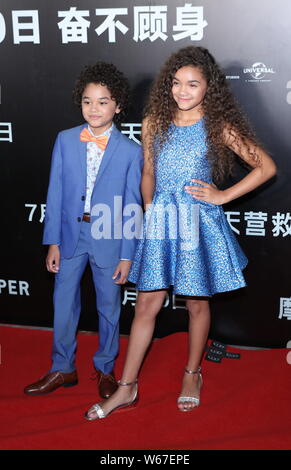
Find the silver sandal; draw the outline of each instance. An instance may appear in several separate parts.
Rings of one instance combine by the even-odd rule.
[[[133,399],[129,402],[119,405],[118,406],[114,408],[106,414],[104,412],[101,406],[104,402],[104,401],[101,402],[94,405],[86,412],[84,416],[88,421],[92,421],[97,419],[101,419],[105,418],[114,411],[121,408],[126,407],[132,406],[136,404],[138,400],[138,393],[137,378],[135,381],[127,383],[125,382],[118,381],[118,385],[123,386],[129,386],[135,384],[136,384],[136,388],[135,393]],[[95,411],[97,416],[91,417],[88,415],[89,411]]]
[[[178,404],[188,403],[195,404],[189,408],[184,408],[182,411],[179,407],[179,410],[184,412],[188,411],[192,411],[192,410],[200,405],[200,398],[188,396],[180,396],[177,401]],[[202,372],[201,374],[202,368],[200,367],[199,366],[197,370],[189,370],[185,367],[185,372],[189,374],[198,374],[198,379],[200,383],[200,390],[201,388],[203,383]]]

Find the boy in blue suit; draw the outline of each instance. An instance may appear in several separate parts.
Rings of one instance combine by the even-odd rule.
[[[67,387],[76,385],[78,381],[75,365],[76,333],[81,309],[80,296],[80,282],[88,261],[91,267],[96,294],[96,302],[99,319],[99,348],[93,359],[99,386],[99,394],[106,399],[117,389],[113,368],[119,344],[120,285],[125,283],[134,254],[139,221],[137,216],[134,231],[124,229],[134,208],[141,213],[140,181],[143,161],[141,147],[120,133],[114,123],[121,120],[127,104],[129,87],[126,78],[111,64],[98,62],[93,66],[86,67],[76,83],[74,94],[75,101],[81,108],[85,124],[60,132],[54,146],[47,200],[43,244],[49,245],[46,265],[49,272],[55,273],[54,304],[54,334],[51,370],[38,381],[24,388],[24,392],[31,395],[49,393],[62,386]]]

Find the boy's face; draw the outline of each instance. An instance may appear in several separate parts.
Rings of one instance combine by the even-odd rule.
[[[106,130],[111,127],[113,119],[116,114],[120,113],[121,109],[111,97],[111,94],[106,86],[100,85],[102,84],[89,83],[84,90],[81,103],[83,116],[89,125],[92,131],[96,135],[100,135]]]

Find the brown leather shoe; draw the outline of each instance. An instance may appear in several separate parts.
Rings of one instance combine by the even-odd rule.
[[[57,371],[49,373],[44,376],[38,381],[25,387],[24,392],[25,394],[34,395],[47,394],[52,392],[58,388],[63,386],[64,387],[70,387],[78,384],[77,372],[75,371],[71,373],[64,373]]]
[[[94,376],[93,379],[97,379],[98,390],[99,394],[102,398],[108,398],[117,390],[118,386],[118,384],[115,378],[114,371],[112,370],[109,374],[105,374],[102,372],[98,370],[96,370],[95,378]]]

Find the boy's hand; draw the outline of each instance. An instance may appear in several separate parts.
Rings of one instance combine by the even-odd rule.
[[[117,266],[113,275],[112,279],[114,280],[120,275],[119,279],[114,283],[118,284],[124,284],[127,282],[127,278],[130,268],[132,261],[130,260],[121,260]]]
[[[60,259],[60,251],[58,245],[50,245],[46,259],[46,266],[48,271],[52,273],[58,273],[59,269]]]

